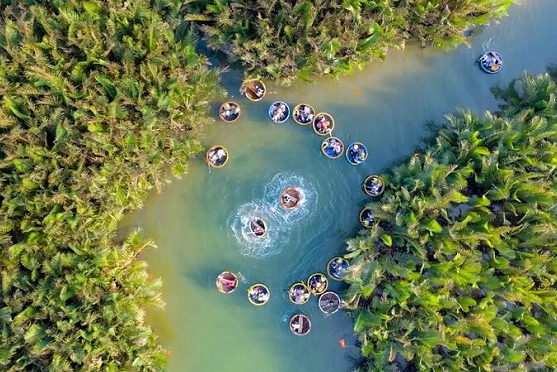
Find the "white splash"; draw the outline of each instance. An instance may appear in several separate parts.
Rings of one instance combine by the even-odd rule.
[[[229,218],[231,230],[238,244],[240,253],[253,258],[261,258],[278,254],[289,243],[291,231],[300,225],[301,221],[314,210],[317,203],[317,192],[314,186],[301,176],[291,173],[278,173],[264,186],[263,199],[250,201],[241,205]],[[302,194],[302,199],[297,208],[290,210],[284,209],[280,203],[280,196],[283,190],[289,187],[298,188]],[[263,237],[257,237],[252,234],[248,226],[249,221],[255,217],[263,219],[267,226],[267,234]]]

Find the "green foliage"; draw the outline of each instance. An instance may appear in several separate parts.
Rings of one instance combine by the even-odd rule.
[[[164,367],[164,352],[143,320],[143,305],[163,305],[156,290],[159,282],[148,280],[145,264],[137,260],[138,253],[152,243],[142,241],[135,232],[120,244],[113,242],[117,222],[124,213],[140,206],[148,190],[160,188],[169,169],[179,175],[185,173],[185,160],[202,149],[194,134],[208,122],[208,100],[222,93],[217,83],[218,71],[208,71],[206,59],[195,52],[194,38],[182,28],[178,40],[180,2],[172,0],[94,1],[2,1],[0,20],[0,234],[0,371],[161,371]]]
[[[538,76],[525,75],[511,83],[507,89],[495,88],[496,95],[503,100],[500,113],[478,117],[467,110],[447,117],[447,126],[441,129],[422,154],[382,175],[388,185],[381,200],[366,205],[374,211],[377,224],[369,233],[350,240],[346,257],[351,259],[351,275],[347,280],[350,285],[346,297],[349,307],[354,308],[355,330],[362,343],[362,354],[367,359],[361,371],[402,370],[461,372],[466,371],[547,371],[557,369],[557,209],[557,137],[556,84],[548,75]]]
[[[362,67],[363,63],[372,59],[383,59],[388,47],[404,48],[405,41],[412,37],[420,40],[423,45],[430,44],[446,49],[452,49],[465,41],[464,32],[469,27],[486,23],[492,18],[498,18],[504,15],[513,0],[418,0],[410,1],[388,0],[298,0],[294,1],[276,0],[193,0],[186,5],[195,15],[188,15],[186,19],[199,25],[209,46],[226,53],[232,62],[240,61],[249,74],[288,81],[296,77],[308,80],[312,74],[337,76]]]

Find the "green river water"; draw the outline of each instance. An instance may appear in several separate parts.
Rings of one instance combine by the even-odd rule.
[[[525,70],[540,74],[548,64],[557,62],[557,1],[553,0],[521,0],[500,23],[476,30],[472,44],[447,53],[429,48],[407,47],[405,51],[390,51],[385,62],[371,63],[365,70],[337,80],[326,78],[310,83],[296,83],[289,87],[268,86],[269,92],[263,101],[254,103],[238,95],[241,72],[231,71],[222,75],[230,97],[241,104],[242,116],[234,125],[218,122],[207,130],[202,140],[207,148],[216,143],[228,147],[230,159],[225,168],[209,171],[201,156],[191,161],[188,176],[165,187],[161,195],[153,194],[141,209],[122,221],[122,231],[140,227],[146,236],[155,240],[158,248],[143,253],[153,275],[163,279],[162,296],[167,305],[164,310],[148,309],[147,317],[164,347],[172,351],[169,361],[169,372],[350,372],[357,366],[359,355],[352,332],[352,320],[343,311],[326,317],[319,311],[315,297],[301,307],[288,302],[286,291],[291,283],[306,279],[314,271],[324,271],[329,258],[343,252],[345,240],[359,231],[358,212],[367,201],[360,185],[366,175],[383,171],[395,161],[408,158],[425,133],[425,124],[429,121],[442,122],[443,115],[461,107],[481,112],[496,109],[497,103],[489,91],[489,86],[507,83]],[[279,98],[292,106],[301,102],[310,103],[316,110],[332,113],[336,122],[334,134],[346,143],[361,141],[368,147],[369,157],[361,166],[350,166],[344,158],[329,160],[319,152],[323,137],[290,121],[275,125],[267,118],[267,106]],[[269,237],[258,242],[251,241],[240,234],[243,219],[254,211],[261,213],[269,223]],[[279,191],[288,186],[300,186],[307,197],[302,207],[292,213],[283,212],[278,202]],[[500,52],[505,65],[499,74],[488,75],[480,71],[475,61],[488,48]],[[241,272],[240,288],[230,295],[221,294],[215,290],[215,277],[222,270]],[[264,282],[272,291],[268,305],[257,307],[248,304],[246,293],[249,283]],[[309,315],[313,326],[308,336],[296,337],[288,330],[287,321],[296,311]],[[330,288],[341,291],[341,283],[332,282]],[[338,345],[341,338],[346,340],[346,349]]]

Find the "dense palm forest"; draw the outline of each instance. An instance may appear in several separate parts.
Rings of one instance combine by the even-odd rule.
[[[161,305],[156,281],[150,279],[137,255],[151,243],[143,240],[135,233],[119,244],[114,242],[115,226],[123,213],[139,206],[148,189],[161,187],[168,169],[178,176],[184,173],[187,159],[202,148],[192,136],[207,122],[208,100],[218,94],[218,70],[208,71],[206,58],[196,53],[193,39],[178,19],[179,1],[162,0],[106,1],[66,1],[2,0],[0,30],[0,319],[0,371],[155,371],[164,369],[165,354],[143,321],[143,305]]]
[[[366,362],[361,371],[554,371],[557,367],[557,164],[557,133],[556,84],[550,77],[525,75],[505,89],[495,88],[494,93],[503,102],[497,115],[488,113],[480,117],[467,110],[447,117],[447,125],[439,130],[429,145],[407,163],[395,167],[383,176],[388,186],[382,198],[368,204],[376,217],[372,230],[348,242],[353,268],[347,300],[355,312],[355,330],[359,337]]]
[[[513,0],[416,0],[412,1],[390,0],[288,0],[193,0],[187,2],[192,14],[187,15],[187,19],[198,22],[204,38],[209,46],[226,53],[230,61],[239,61],[249,74],[287,81],[296,78],[308,79],[314,74],[338,75],[352,71],[371,59],[383,59],[388,47],[404,47],[406,41],[412,38],[418,40],[424,45],[433,45],[445,49],[451,49],[466,41],[465,32],[471,27],[487,23],[489,19],[502,17]]]
[[[186,172],[188,158],[203,149],[195,138],[209,122],[208,102],[223,94],[218,85],[218,70],[209,70],[207,59],[197,53],[189,22],[198,24],[209,46],[227,52],[232,60],[241,61],[249,73],[283,79],[347,72],[372,58],[382,58],[388,46],[401,46],[411,37],[446,49],[464,41],[463,30],[504,14],[511,0],[454,1],[293,1],[73,0],[0,0],[0,371],[163,371],[166,354],[142,319],[145,305],[161,306],[157,281],[151,279],[137,255],[152,243],[133,233],[122,241],[115,240],[116,225],[123,214],[140,206],[148,190],[161,188],[170,172],[178,177]],[[382,200],[371,204],[378,222],[371,233],[350,241],[354,269],[349,302],[356,311],[356,327],[369,370],[383,370],[386,366],[424,370],[538,370],[556,368],[555,257],[555,85],[546,77],[524,77],[507,90],[496,91],[505,102],[499,115],[479,118],[466,111],[452,117],[427,151],[384,176],[390,186]]]

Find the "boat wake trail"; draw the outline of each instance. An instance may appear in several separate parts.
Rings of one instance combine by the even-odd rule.
[[[313,211],[317,202],[317,192],[314,186],[301,176],[291,173],[278,173],[264,187],[263,199],[250,201],[241,205],[234,214],[230,215],[229,222],[233,235],[239,246],[240,254],[254,258],[261,258],[278,254],[289,242],[292,229],[298,227],[301,221]],[[290,210],[283,208],[280,203],[280,196],[283,190],[289,187],[294,187],[300,190],[302,194],[301,201],[297,208]],[[249,221],[253,218],[261,218],[267,223],[267,234],[262,237],[256,237],[249,229]]]

